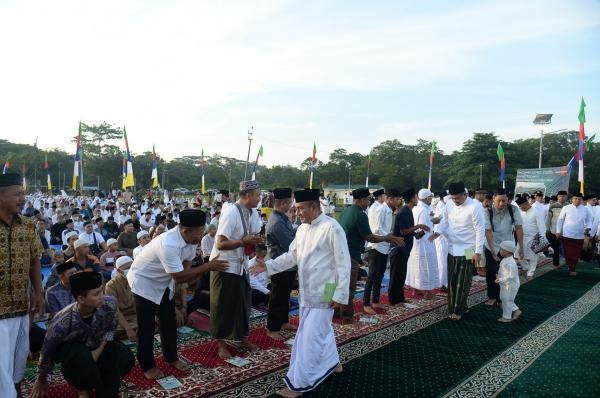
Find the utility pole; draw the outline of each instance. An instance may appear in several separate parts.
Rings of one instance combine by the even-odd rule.
[[[248,131],[248,141],[249,141],[247,158],[245,167],[244,180],[245,182],[247,178],[247,172],[248,168],[251,145],[253,137],[253,125]]]

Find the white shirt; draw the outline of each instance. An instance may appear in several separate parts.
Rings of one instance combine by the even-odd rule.
[[[524,240],[527,245],[530,239],[537,234],[544,236],[546,231],[545,224],[542,214],[534,208],[532,207],[526,212],[521,211],[522,224],[523,232],[525,238]]]
[[[139,245],[135,247],[132,252],[132,258],[135,259],[141,252],[145,246],[144,246]]]
[[[476,254],[483,254],[483,249],[485,238],[485,225],[482,206],[476,201],[471,198],[467,197],[463,205],[457,206],[451,198],[445,205],[442,212],[442,219],[439,225],[438,231],[446,236],[449,242],[449,253],[454,256],[464,256],[466,249],[473,248]]]
[[[153,217],[150,217],[149,221],[148,219],[147,221],[145,216],[140,219],[140,226],[142,230],[149,231],[150,228],[155,225],[155,221]]]
[[[549,206],[549,204],[542,203],[537,201],[536,201],[532,204],[532,208],[533,208],[541,215],[542,215],[544,222],[544,224],[548,216]]]
[[[255,275],[250,274],[249,281],[250,281],[250,285],[253,290],[257,290],[265,294],[271,293],[267,287],[268,283],[268,275],[266,271]],[[256,263],[256,258],[249,259],[248,269],[252,268]]]
[[[520,286],[520,282],[518,274],[518,268],[515,260],[513,256],[504,258],[500,262],[499,266],[498,275],[499,285],[506,287],[517,288]]]
[[[376,201],[369,209],[368,214],[368,219],[370,228],[373,234],[381,236],[385,236],[391,232],[392,222],[392,212],[386,202],[380,203]],[[390,245],[388,242],[372,243],[370,242],[366,244],[368,249],[374,249],[383,254],[388,254],[390,250]]]
[[[216,236],[221,235],[225,237],[229,240],[241,240],[245,234],[253,234],[259,233],[261,228],[261,222],[257,211],[254,208],[249,210],[242,205],[240,205],[246,217],[249,217],[246,223],[248,231],[244,233],[243,223],[237,205],[232,204],[228,206],[223,207],[218,226]],[[248,265],[248,256],[244,254],[244,247],[240,247],[232,250],[218,250],[216,243],[213,247],[210,258],[212,259],[220,254],[219,260],[227,261],[229,265],[227,272],[242,276]]]
[[[351,260],[344,230],[336,220],[321,213],[317,218],[309,224],[303,223],[298,227],[295,238],[290,245],[289,251],[272,260],[268,260],[266,264],[269,274],[279,273],[298,265],[298,275],[301,307],[324,308],[329,308],[329,303],[323,300],[326,283],[335,283],[336,287],[333,296],[333,301],[343,304],[347,304],[349,300],[349,287]]]
[[[212,252],[215,241],[215,237],[211,236],[209,235],[211,234],[207,234],[202,238],[200,247],[201,245],[202,257],[206,257],[210,256],[211,252]]]
[[[126,276],[132,292],[153,302],[158,305],[161,301],[167,286],[170,290],[170,298],[174,298],[175,282],[170,274],[184,271],[183,261],[190,261],[194,259],[197,245],[187,244],[181,235],[180,231],[177,227],[162,234],[150,241],[133,261],[130,271]]]
[[[86,232],[81,232],[83,233],[79,234],[79,238],[82,238],[86,240],[91,245],[95,243],[100,247],[101,243],[105,242],[105,241],[101,234],[97,232],[88,233]],[[94,240],[94,235],[96,239],[96,241],[94,241]]]
[[[562,234],[562,236],[573,239],[584,239],[584,232],[586,228],[590,228],[590,233],[593,235],[596,229],[593,223],[593,219],[585,206],[581,205],[577,206],[570,204],[562,208],[557,221],[557,225],[556,229],[558,233]]]

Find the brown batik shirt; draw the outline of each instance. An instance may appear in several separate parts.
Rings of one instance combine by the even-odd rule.
[[[20,215],[15,215],[12,227],[0,220],[0,319],[11,318],[27,314],[29,305],[28,296],[29,271],[32,259],[39,258],[43,249],[41,242],[35,231],[35,225],[30,219]]]

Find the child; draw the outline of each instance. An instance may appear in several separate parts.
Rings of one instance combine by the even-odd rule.
[[[250,273],[250,284],[252,291],[252,305],[254,306],[262,304],[267,306],[270,296],[270,294],[267,271],[254,275]],[[256,248],[256,256],[249,261],[248,266],[249,269],[255,266],[257,259],[264,261],[267,253],[266,247],[262,245],[258,245]]]
[[[503,241],[500,245],[500,256],[503,258],[500,263],[496,281],[500,286],[500,298],[502,302],[502,306],[503,312],[502,317],[497,320],[500,322],[510,322],[519,318],[522,313],[516,305],[514,301],[520,285],[517,265],[513,256],[516,249],[515,243],[511,241]]]

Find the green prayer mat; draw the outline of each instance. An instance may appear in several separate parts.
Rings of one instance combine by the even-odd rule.
[[[513,322],[504,324],[496,321],[501,315],[501,309],[480,304],[474,307],[459,321],[444,320],[400,339],[388,345],[345,364],[343,373],[331,375],[318,388],[304,395],[308,397],[360,397],[371,396],[390,397],[436,397],[449,393],[485,365],[508,349],[550,318],[564,309],[578,300],[600,281],[600,271],[595,264],[582,264],[578,266],[578,277],[570,277],[565,267],[550,272],[522,286],[517,294],[516,303],[523,312],[522,318]],[[515,379],[513,384],[506,385],[503,396],[599,396],[597,361],[600,338],[600,328],[596,327],[598,320],[598,307],[579,321]],[[545,394],[538,394],[526,375],[540,383],[555,384],[544,388]],[[577,333],[586,334],[589,345],[577,347],[581,340],[577,338]],[[588,355],[582,352],[575,353],[571,351],[595,349]],[[550,368],[554,369],[555,377],[545,377]],[[569,372],[559,370],[562,364],[569,368]],[[488,381],[495,379],[493,374],[486,376]],[[590,382],[585,382],[577,378],[587,378]]]

